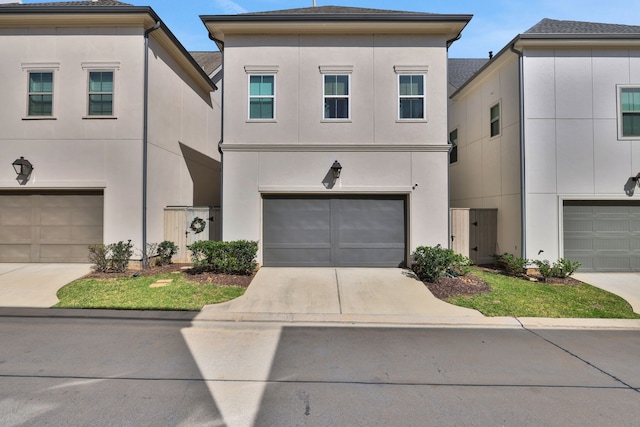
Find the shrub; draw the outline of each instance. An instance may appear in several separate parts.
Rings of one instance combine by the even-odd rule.
[[[131,244],[131,240],[128,240],[126,244],[122,241],[117,243],[109,245],[109,250],[111,254],[110,265],[111,263],[111,269],[116,272],[126,272],[128,265],[130,259],[133,254],[133,245]]]
[[[468,273],[471,262],[468,258],[460,254],[455,253],[452,249],[442,248],[439,244],[434,247],[423,246],[417,247],[415,251],[412,255],[413,258],[412,269],[420,280],[432,283],[438,283],[442,277],[449,275],[450,276],[463,275]]]
[[[501,255],[493,255],[494,259],[499,266],[503,267],[506,273],[511,276],[519,276],[524,274],[526,268],[529,261],[526,259],[520,258],[508,253],[505,253]]]
[[[538,267],[540,273],[545,280],[550,277],[561,278],[565,278],[571,275],[582,265],[578,262],[573,262],[563,258],[561,258],[551,266],[550,262],[548,260],[538,261],[540,260],[533,261]]]
[[[223,242],[203,240],[194,243],[186,247],[192,252],[192,259],[195,269],[205,271],[211,271],[216,273],[248,275],[252,274],[257,265],[256,260],[258,245],[257,241],[244,241]]]
[[[166,240],[157,245],[157,252],[159,259],[157,262],[158,265],[167,265],[172,263],[172,256],[176,254],[179,248],[172,242]]]
[[[94,264],[92,267],[95,271],[105,273],[109,271],[110,263],[108,258],[109,254],[108,247],[103,244],[97,244],[89,246],[89,258],[90,262]]]
[[[99,272],[123,272],[127,270],[129,260],[133,254],[133,246],[129,239],[126,244],[122,241],[114,244],[104,245],[102,244],[89,246],[89,260],[94,264],[93,269]]]

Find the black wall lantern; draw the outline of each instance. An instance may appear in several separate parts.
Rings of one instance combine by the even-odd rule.
[[[332,171],[334,179],[338,179],[340,176],[342,168],[341,164],[336,160],[331,167],[331,171]]]
[[[17,175],[17,180],[22,184],[26,183],[30,176],[33,169],[33,165],[29,161],[25,159],[21,155],[21,157],[13,162],[12,165]]]

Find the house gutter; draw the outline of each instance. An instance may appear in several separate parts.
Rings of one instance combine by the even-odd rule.
[[[144,35],[144,48],[145,52],[144,65],[144,76],[143,119],[143,159],[142,184],[143,184],[142,195],[142,268],[146,269],[148,260],[147,257],[147,183],[148,156],[148,86],[149,64],[148,66],[149,37],[150,33],[160,28],[161,24],[159,19],[152,28],[145,30]]]
[[[518,56],[519,109],[520,131],[519,140],[520,138],[520,153],[521,205],[521,259],[527,259],[526,240],[526,221],[527,217],[526,212],[526,199],[525,146],[525,125],[524,102],[524,75],[523,52],[515,49],[515,42],[510,44],[509,49]]]

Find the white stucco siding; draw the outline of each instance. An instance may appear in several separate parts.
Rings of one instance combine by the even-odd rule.
[[[629,177],[638,173],[634,168],[639,164],[637,142],[617,140],[617,84],[640,84],[640,74],[632,74],[637,65],[637,53],[619,49],[594,49],[574,50],[560,49],[556,50],[527,50],[525,60],[526,162],[527,202],[527,255],[531,258],[556,259],[563,256],[562,246],[562,199],[600,200],[626,200],[623,187]],[[538,256],[539,249],[545,251]]]
[[[293,34],[288,36],[270,36],[268,41],[252,36],[235,36],[225,41],[225,143],[293,144],[297,143],[352,144],[442,144],[446,139],[446,51],[432,38],[417,36],[346,35],[317,37]],[[397,66],[421,66],[425,71],[426,120],[413,123],[398,123],[398,77],[393,68]],[[248,120],[248,75],[245,66],[273,66],[276,79],[275,119],[266,123]],[[323,120],[323,100],[321,67],[346,66],[351,77],[350,98],[351,117],[346,121]]]
[[[521,197],[520,160],[520,125],[518,92],[519,88],[517,56],[509,53],[475,82],[456,95],[450,106],[449,131],[458,129],[458,162],[449,166],[451,186],[451,206],[471,208],[498,208],[498,234],[497,239],[498,251],[519,254],[521,249],[520,204]],[[490,108],[500,103],[500,135],[490,137]]]
[[[227,151],[224,155],[225,185],[223,195],[224,199],[223,240],[247,239],[260,241],[262,237],[262,194],[321,194],[325,195],[350,194],[400,194],[408,196],[408,248],[410,252],[420,245],[448,245],[446,152],[268,152],[245,152]],[[340,179],[333,188],[328,189],[322,184],[332,164],[337,159],[343,167]],[[262,251],[261,245],[258,259],[261,261]]]

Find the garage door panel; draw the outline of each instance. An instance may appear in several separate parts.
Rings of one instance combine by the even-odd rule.
[[[581,263],[580,271],[608,271],[612,272],[633,271],[640,271],[640,264],[638,260],[640,256],[640,202],[632,201],[565,201],[564,210],[564,257]]]
[[[263,258],[265,266],[397,266],[405,261],[405,202],[403,197],[350,196],[337,197],[291,196],[265,196],[263,202]]]
[[[0,196],[0,247],[2,251],[0,259],[5,262],[88,262],[88,245],[103,243],[103,199],[102,192],[79,192],[26,190],[24,195],[6,190]]]
[[[31,261],[31,244],[0,244],[0,262],[22,262],[26,263]]]

